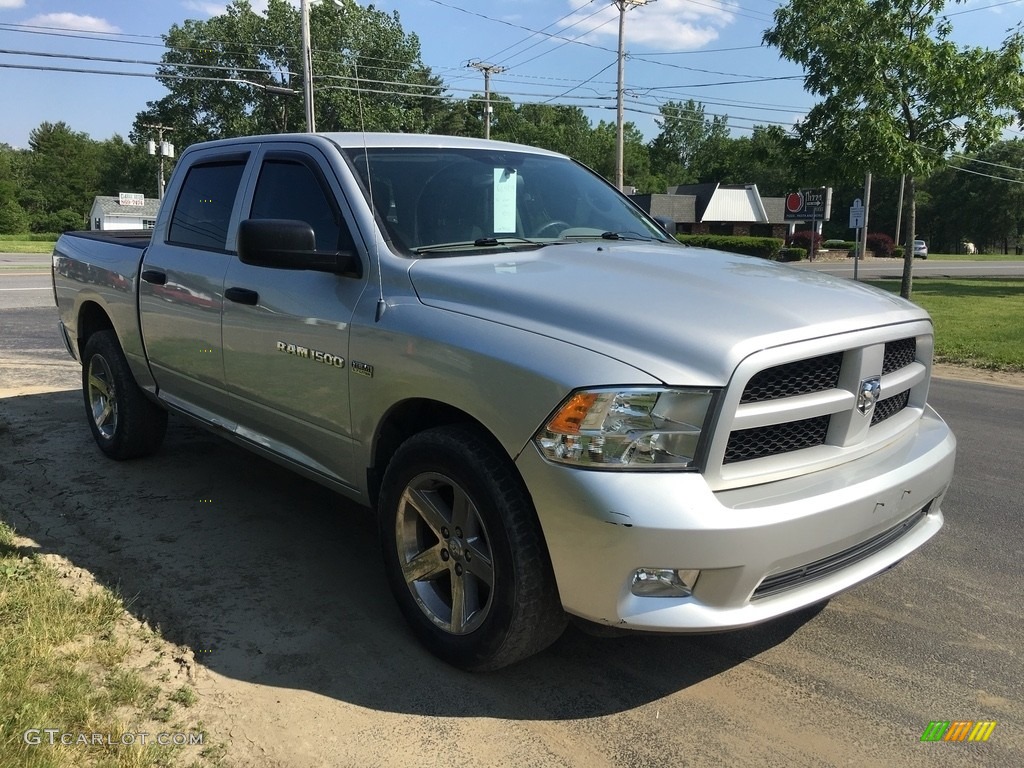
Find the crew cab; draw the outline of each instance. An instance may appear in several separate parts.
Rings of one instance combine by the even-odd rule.
[[[159,449],[169,412],[183,416],[376,510],[387,578],[411,629],[434,654],[466,670],[492,670],[536,653],[558,638],[568,616],[606,627],[665,632],[708,632],[750,626],[821,602],[893,566],[941,530],[941,502],[954,470],[955,437],[927,402],[933,351],[933,324],[921,308],[872,287],[760,259],[683,246],[603,179],[563,155],[524,146],[454,137],[341,133],[261,136],[198,144],[181,155],[152,232],[63,234],[53,253],[54,289],[67,350],[80,361],[87,422],[101,451],[113,459],[137,458]]]

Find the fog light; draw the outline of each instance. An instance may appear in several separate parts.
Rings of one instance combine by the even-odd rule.
[[[687,597],[691,595],[700,572],[699,570],[682,570],[655,568],[641,568],[636,570],[632,579],[631,591],[634,595],[648,597]]]

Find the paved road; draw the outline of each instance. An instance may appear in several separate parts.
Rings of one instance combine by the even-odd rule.
[[[917,260],[914,266],[914,277],[1024,277],[1024,260],[1018,261],[927,261]],[[858,275],[859,279],[898,278],[902,276],[903,264],[901,260],[884,261],[872,260],[858,265]],[[853,262],[799,262],[798,266],[844,277],[852,278],[854,273]]]
[[[314,485],[176,420],[163,451],[152,459],[121,464],[100,459],[85,426],[76,375],[57,338],[52,307],[0,308],[2,358],[52,363],[51,384],[68,391],[0,399],[0,513],[48,550],[59,552],[135,599],[131,607],[176,642],[214,650],[203,660],[212,673],[197,683],[202,701],[214,701],[219,712],[210,733],[240,750],[256,744],[259,765],[516,766],[808,766],[1024,766],[1024,593],[1021,448],[1024,443],[1024,390],[945,380],[934,382],[931,399],[955,429],[961,443],[956,478],[944,505],[948,525],[939,536],[897,568],[805,614],[746,631],[708,637],[591,638],[572,627],[550,651],[508,670],[484,676],[458,674],[424,653],[405,629],[384,585],[370,516]],[[921,743],[919,736],[930,720],[997,720],[988,744]],[[36,369],[18,367],[18,380],[36,380]]]

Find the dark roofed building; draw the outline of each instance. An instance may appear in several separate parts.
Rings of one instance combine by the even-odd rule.
[[[729,185],[707,183],[669,187],[666,194],[633,195],[632,199],[643,209],[653,216],[672,219],[676,233],[736,235],[786,238],[795,222],[784,221],[784,198],[762,198],[755,184]]]

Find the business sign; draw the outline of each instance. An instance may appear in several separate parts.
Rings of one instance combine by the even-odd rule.
[[[830,219],[832,190],[830,187],[803,188],[798,192],[792,192],[786,195],[784,221],[804,221],[811,220],[826,221]]]
[[[138,193],[127,193],[121,192],[119,195],[119,204],[122,206],[128,206],[145,207],[145,199],[144,194]]]

